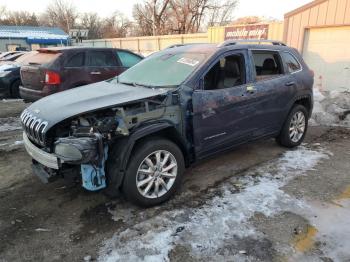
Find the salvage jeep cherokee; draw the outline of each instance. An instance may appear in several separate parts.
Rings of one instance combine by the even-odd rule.
[[[278,143],[287,147],[297,146],[303,141],[313,104],[313,75],[296,50],[288,47],[279,42],[256,44],[227,41],[218,46],[211,44],[195,44],[169,48],[153,54],[119,76],[112,79],[52,95],[34,103],[22,113],[21,118],[24,130],[23,136],[26,149],[33,159],[33,170],[43,181],[49,181],[56,177],[75,177],[81,179],[82,186],[86,189],[94,191],[102,189],[110,195],[116,194],[120,191],[131,201],[142,206],[152,206],[167,200],[179,187],[185,168],[199,160],[244,143],[261,138],[275,137]]]

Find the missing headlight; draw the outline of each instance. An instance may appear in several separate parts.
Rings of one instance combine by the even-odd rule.
[[[98,139],[94,137],[68,137],[66,138],[59,138],[55,143],[55,148],[54,150],[55,154],[62,158],[65,162],[80,163],[87,163],[96,159],[98,155],[98,149],[97,145],[98,143]]]

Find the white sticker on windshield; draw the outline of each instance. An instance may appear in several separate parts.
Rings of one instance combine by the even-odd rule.
[[[197,65],[199,62],[200,61],[189,58],[183,57],[181,58],[176,62],[188,65],[193,67]]]

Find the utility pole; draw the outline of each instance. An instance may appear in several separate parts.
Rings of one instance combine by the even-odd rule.
[[[156,34],[156,21],[155,23],[156,15],[156,4],[157,0],[153,0],[153,36],[157,35]]]

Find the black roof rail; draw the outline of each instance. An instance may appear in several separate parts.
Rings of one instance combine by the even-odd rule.
[[[241,40],[227,40],[217,46],[219,47],[223,47],[227,46],[236,45],[241,43],[245,43],[262,44],[269,43],[273,45],[284,46],[286,46],[286,44],[280,41],[270,40],[252,39],[243,39]]]

